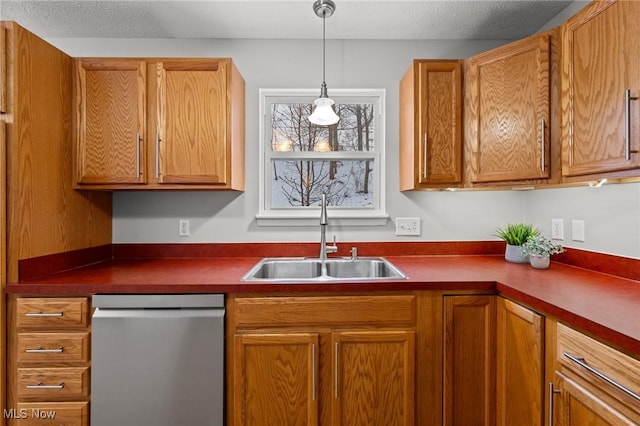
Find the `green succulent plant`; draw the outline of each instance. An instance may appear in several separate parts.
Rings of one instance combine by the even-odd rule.
[[[516,223],[512,224],[508,224],[503,228],[497,228],[494,235],[504,240],[507,244],[512,245],[520,246],[526,242],[531,237],[539,235],[541,233],[537,228],[530,224],[520,223]]]
[[[557,254],[565,252],[564,248],[559,244],[554,244],[548,239],[541,235],[537,235],[528,239],[522,246],[522,255],[525,256],[535,255],[542,256],[549,256],[553,254]]]

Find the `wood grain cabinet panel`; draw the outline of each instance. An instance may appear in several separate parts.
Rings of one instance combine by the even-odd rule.
[[[462,62],[454,60],[415,60],[400,82],[400,190],[409,190],[448,186],[455,186],[461,182],[462,176]]]
[[[244,190],[244,126],[245,106],[244,80],[230,59],[163,59],[86,58],[76,60],[75,90],[76,94],[76,174],[77,188],[106,190],[123,189],[221,189]]]
[[[332,334],[332,346],[335,352],[332,359],[335,376],[333,385],[334,391],[332,407],[333,425],[352,426],[380,425],[391,426],[409,426],[414,424],[414,385],[415,331],[355,331],[353,332],[337,332]]]
[[[496,391],[497,399],[496,424],[504,426],[526,424],[532,426],[544,425],[544,385],[544,317],[522,306],[504,298],[498,297],[497,304],[497,371]]]
[[[89,426],[89,402],[48,402],[44,403],[32,402],[28,403],[19,403],[16,407],[16,414],[8,421],[8,426]]]
[[[468,113],[470,144],[470,177],[472,182],[494,182],[542,179],[550,177],[550,162],[551,112],[550,94],[551,82],[551,33],[544,33],[518,41],[470,58],[469,63],[470,82],[469,95],[470,109]]]
[[[228,179],[227,172],[227,81],[227,63],[215,61],[162,62],[157,65],[158,75],[158,130],[160,146],[158,178],[160,182],[177,183],[226,184]]]
[[[555,320],[552,324],[552,332],[547,341],[549,370],[550,390],[555,390],[550,407],[555,426],[584,425],[640,425],[640,361]]]
[[[228,304],[227,341],[228,378],[227,383],[227,425],[342,425],[346,426],[393,425],[415,425],[416,319],[415,295],[376,295],[364,294],[360,296],[301,296],[233,297]],[[380,309],[386,301],[392,306],[391,310]],[[405,311],[394,310],[401,305]]]
[[[470,296],[444,296],[444,360],[443,373],[444,377],[443,404],[443,425],[488,425],[495,424],[495,360],[496,300],[495,296],[474,295]]]
[[[228,401],[234,408],[235,425],[283,425],[315,426],[318,421],[318,394],[319,339],[317,333],[279,333],[253,334],[235,335],[235,352],[237,357],[234,361],[233,379],[235,384],[236,396]]]
[[[90,336],[89,299],[85,297],[21,297],[11,294],[8,299],[8,327],[9,331],[8,346],[8,407],[14,410],[9,413],[9,424],[86,426],[89,422],[88,414],[90,395]]]
[[[144,168],[145,158],[143,139],[147,137],[145,116],[146,110],[146,62],[137,60],[76,60],[76,174],[76,184],[138,184],[147,182]]]
[[[88,325],[88,299],[83,297],[75,298],[35,298],[28,297],[24,298],[17,298],[16,303],[16,326],[22,328],[34,328],[43,329],[52,328],[85,327]]]
[[[575,176],[635,169],[640,168],[640,100],[640,59],[638,55],[640,48],[640,3],[635,1],[609,1],[594,1],[569,20],[563,27],[563,54],[562,77],[563,176]],[[632,175],[639,175],[636,170]]]

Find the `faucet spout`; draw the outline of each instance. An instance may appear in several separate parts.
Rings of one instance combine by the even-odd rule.
[[[321,196],[321,208],[320,221],[320,225],[328,225],[327,208],[326,194],[323,193]]]

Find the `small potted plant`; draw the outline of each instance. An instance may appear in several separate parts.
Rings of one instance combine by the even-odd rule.
[[[519,223],[507,224],[506,227],[497,229],[494,235],[506,241],[505,260],[515,263],[528,263],[529,259],[528,256],[522,254],[521,246],[533,236],[539,235],[540,231],[531,224]]]
[[[543,236],[538,234],[528,239],[522,246],[522,254],[529,256],[529,261],[532,267],[539,269],[548,269],[550,262],[550,256],[554,254],[558,254],[565,251],[563,247],[559,244],[555,244]]]

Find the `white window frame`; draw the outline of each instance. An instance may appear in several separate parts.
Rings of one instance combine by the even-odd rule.
[[[328,214],[331,225],[364,225],[385,226],[389,217],[385,206],[385,89],[330,89],[330,97],[337,103],[374,103],[375,123],[374,150],[365,152],[336,152],[319,154],[312,152],[278,152],[270,149],[271,137],[271,102],[312,103],[318,96],[318,89],[259,89],[259,144],[260,148],[259,169],[259,211],[256,217],[259,226],[313,226],[318,224],[320,212],[318,207],[271,208],[271,161],[275,159],[308,158],[327,160],[336,158],[348,160],[374,159],[373,179],[374,205],[366,208],[328,207]]]

